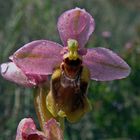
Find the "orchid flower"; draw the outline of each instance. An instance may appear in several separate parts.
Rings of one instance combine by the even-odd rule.
[[[17,131],[16,140],[63,140],[62,130],[61,129],[59,125],[56,121],[55,119],[51,119],[47,121],[44,125],[45,132],[44,133],[40,131],[38,131],[33,120],[31,119],[33,118],[25,118],[21,120],[18,126]]]
[[[121,79],[127,77],[130,72],[130,68],[126,62],[116,54],[112,51],[108,49],[100,47],[96,48],[85,48],[85,46],[95,28],[95,23],[93,17],[87,12],[84,9],[77,8],[70,10],[65,12],[59,17],[58,21],[57,26],[63,45],[47,40],[37,40],[27,44],[22,47],[13,54],[10,58],[12,62],[1,64],[1,73],[3,77],[14,82],[25,86],[32,87],[39,87],[34,97],[35,99],[35,106],[40,122],[43,122],[42,126],[47,119],[54,118],[60,122],[60,118],[66,117],[70,122],[75,122],[79,120],[86,112],[90,110],[89,102],[87,96],[87,91],[90,79],[98,81],[109,81],[117,79]],[[48,75],[51,75],[50,85],[49,89],[45,89],[45,83],[49,81]]]

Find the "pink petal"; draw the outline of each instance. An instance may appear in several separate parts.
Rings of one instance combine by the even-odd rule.
[[[3,63],[1,66],[1,74],[4,78],[8,80],[16,83],[20,85],[26,86],[27,87],[31,87],[36,85],[37,84],[32,81],[33,80],[28,80],[28,77],[16,66],[13,62],[9,62],[7,63]]]
[[[78,8],[74,8],[76,9],[69,10],[65,12],[59,17],[57,26],[58,28],[59,33],[62,41],[63,41],[64,46],[67,46],[67,40],[70,39],[76,39],[78,42],[80,47],[83,47],[87,42],[90,36],[94,30],[95,25],[94,20],[90,14],[83,9]]]
[[[64,140],[63,138],[62,131],[59,126],[55,119],[51,119],[47,122],[45,123],[44,127],[46,131],[45,134],[42,132],[37,130],[34,122],[31,118],[24,118],[26,119],[22,119],[19,124],[17,130],[16,140]]]
[[[36,40],[38,41],[34,41],[25,45],[21,48],[15,52],[12,58],[15,64],[27,75],[45,75],[52,74],[53,70],[55,66],[59,65],[62,60],[62,57],[60,53],[62,48],[62,46],[58,44],[51,41],[43,40]]]
[[[94,49],[88,49],[87,53],[83,58],[84,64],[87,65],[90,70],[91,75],[91,79],[96,80],[102,81],[106,81],[118,79],[124,78],[128,76],[131,70],[127,63],[116,54],[110,50],[109,49],[101,48],[96,48]]]
[[[30,118],[24,118],[26,119],[22,119],[19,124],[17,130],[16,140],[48,140],[43,133],[37,130],[33,120]]]
[[[64,140],[63,135],[62,129],[60,127],[58,123],[55,119],[50,119],[49,122],[48,120],[44,126],[44,130],[47,130],[45,132],[49,140]]]

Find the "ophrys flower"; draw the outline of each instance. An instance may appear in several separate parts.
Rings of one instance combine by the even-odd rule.
[[[17,83],[29,86],[36,86],[43,88],[48,75],[51,75],[50,86],[49,92],[46,95],[46,100],[41,107],[45,107],[51,114],[53,118],[62,117],[66,117],[69,121],[74,122],[81,118],[90,108],[88,99],[87,98],[87,92],[88,86],[90,79],[100,81],[107,81],[124,78],[130,74],[130,68],[127,63],[111,50],[99,47],[100,48],[94,48],[86,49],[85,46],[90,36],[94,30],[95,26],[94,20],[91,15],[84,10],[79,8],[74,8],[76,9],[69,10],[65,12],[59,17],[57,26],[63,45],[50,41],[46,40],[40,40],[34,41],[25,45],[15,52],[11,58],[12,62],[5,64],[1,64],[2,70],[2,75],[9,80],[13,81]],[[21,77],[13,77],[12,75],[16,73],[17,69],[21,75]],[[16,68],[11,74],[12,65]],[[23,76],[25,80],[22,83]],[[45,98],[39,98],[43,100]]]

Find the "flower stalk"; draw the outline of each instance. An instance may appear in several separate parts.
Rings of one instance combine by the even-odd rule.
[[[40,85],[34,89],[34,95],[33,93],[34,102],[34,107],[37,115],[41,130],[45,132],[46,129],[44,129],[44,124],[52,118],[53,118],[58,122],[59,122],[61,129],[64,130],[64,118],[56,117],[53,116],[48,109],[46,105],[46,98],[49,92],[49,84],[47,83]]]

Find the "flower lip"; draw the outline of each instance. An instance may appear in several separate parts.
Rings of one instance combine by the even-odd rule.
[[[82,66],[82,60],[81,59],[73,60],[69,60],[69,58],[65,58],[67,59],[63,60],[63,63],[61,65],[62,73],[63,71],[66,76],[67,77],[71,79],[76,79],[74,78],[80,75],[78,74],[82,68],[81,64]]]

